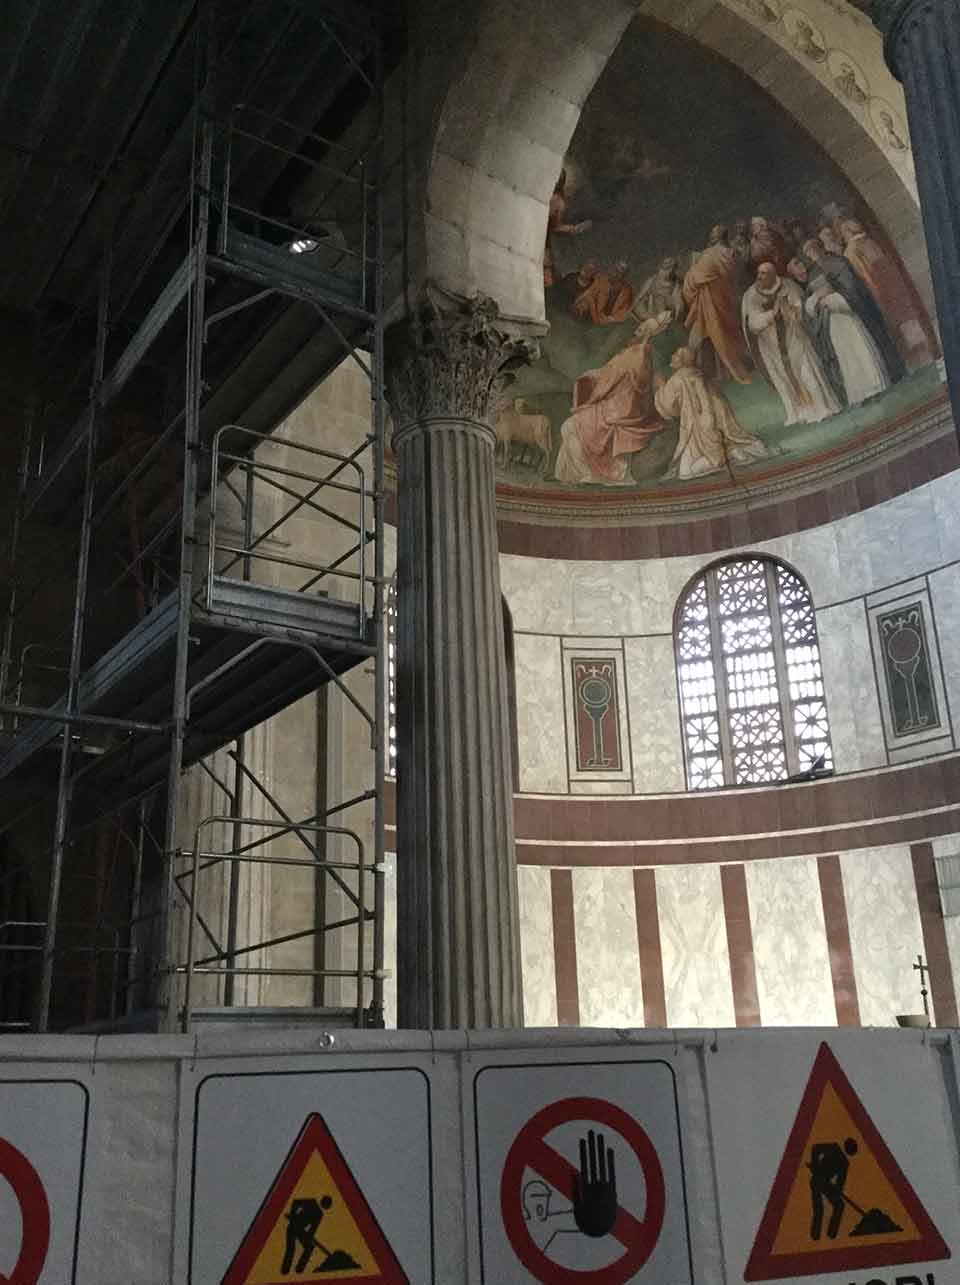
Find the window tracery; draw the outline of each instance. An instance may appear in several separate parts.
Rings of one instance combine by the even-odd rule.
[[[691,585],[680,604],[675,635],[688,789],[696,790],[780,781],[807,771],[832,769],[829,729],[813,602],[804,581],[785,565],[769,558],[751,557],[727,561],[709,569]]]

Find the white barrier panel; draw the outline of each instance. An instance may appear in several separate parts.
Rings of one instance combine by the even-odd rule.
[[[53,1078],[48,1067],[25,1068],[14,1078],[4,1079],[0,1096],[0,1280],[9,1285],[73,1285],[77,1280],[77,1248],[83,1208],[84,1173],[87,1149],[88,1092],[81,1080]]]
[[[186,1281],[191,1285],[269,1285],[326,1278],[369,1281],[390,1285],[433,1280],[435,1259],[431,1141],[431,1089],[429,1073],[406,1058],[391,1066],[349,1065],[341,1069],[276,1070],[276,1064],[239,1070],[233,1063],[192,1072],[185,1080],[184,1122],[186,1135],[193,1138]]]
[[[854,1278],[914,1285],[958,1279],[949,1261],[960,1240],[957,1235],[960,1176],[944,1058],[931,1047],[885,1041],[878,1047],[876,1034],[862,1033],[818,1040],[785,1031],[777,1042],[746,1043],[723,1040],[718,1055],[707,1060],[723,1243],[731,1279],[750,1282],[815,1280],[845,1285]],[[744,1086],[756,1085],[764,1091],[752,1100]]]
[[[692,1032],[337,1033],[335,1037],[298,1030],[179,1038],[9,1038],[0,1048],[0,1283],[11,1285],[288,1285],[323,1280],[405,1285],[737,1285],[758,1280],[830,1285],[960,1285],[960,1168],[956,1037],[943,1032],[756,1031]]]
[[[599,1053],[579,1060],[521,1054],[467,1070],[463,1092],[473,1106],[472,1146],[465,1150],[468,1192],[476,1194],[480,1253],[480,1280],[487,1285],[518,1279],[575,1284],[586,1277],[602,1285],[645,1279],[691,1285],[692,1269],[677,1091],[673,1067],[664,1061]]]

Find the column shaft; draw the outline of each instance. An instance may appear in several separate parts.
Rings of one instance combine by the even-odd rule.
[[[955,0],[874,0],[873,19],[885,34],[887,62],[904,87],[919,192],[954,415],[960,426],[960,226],[960,7]]]
[[[493,437],[487,427],[453,418],[416,425],[398,445],[399,530],[398,587],[398,915],[399,919],[398,1008],[400,1025],[416,1027],[479,1027],[521,1025],[518,928],[511,789],[509,722],[494,499]]]
[[[512,807],[511,745],[496,523],[493,418],[504,370],[531,357],[536,345],[508,333],[491,299],[438,303],[429,293],[390,342],[389,382],[398,476],[397,682],[398,900],[398,1025],[419,1028],[522,1026],[519,937]]]

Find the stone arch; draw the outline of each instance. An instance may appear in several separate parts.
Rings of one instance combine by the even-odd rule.
[[[704,4],[695,0],[650,0],[641,6],[624,0],[531,0],[520,6],[509,0],[491,0],[481,12],[435,119],[427,178],[422,274],[449,292],[468,296],[479,292],[493,296],[506,316],[542,321],[544,314],[541,262],[549,198],[585,101],[633,17],[639,13],[690,36],[744,71],[805,128],[861,194],[897,248],[929,311],[934,316],[933,294],[917,200],[861,120],[784,47],[722,3]],[[875,35],[865,27],[864,40]]]

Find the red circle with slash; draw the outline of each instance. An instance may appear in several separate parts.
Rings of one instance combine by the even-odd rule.
[[[9,1142],[0,1138],[0,1177],[5,1178],[12,1188],[20,1207],[22,1230],[21,1246],[17,1260],[9,1276],[0,1275],[0,1285],[37,1285],[47,1257],[50,1238],[50,1213],[48,1199],[41,1179],[27,1158]]]
[[[626,1111],[604,1100],[580,1097],[561,1100],[542,1109],[520,1130],[508,1153],[501,1180],[501,1211],[508,1239],[521,1263],[544,1285],[626,1285],[647,1262],[661,1234],[667,1199],[662,1168],[655,1149],[646,1132]],[[522,1190],[525,1170],[529,1168],[571,1202],[579,1170],[545,1141],[548,1134],[560,1126],[573,1122],[602,1126],[617,1133],[629,1146],[642,1168],[646,1190],[646,1208],[642,1220],[619,1205],[615,1224],[609,1234],[623,1247],[623,1254],[603,1268],[580,1270],[554,1263],[531,1237],[522,1213]]]

